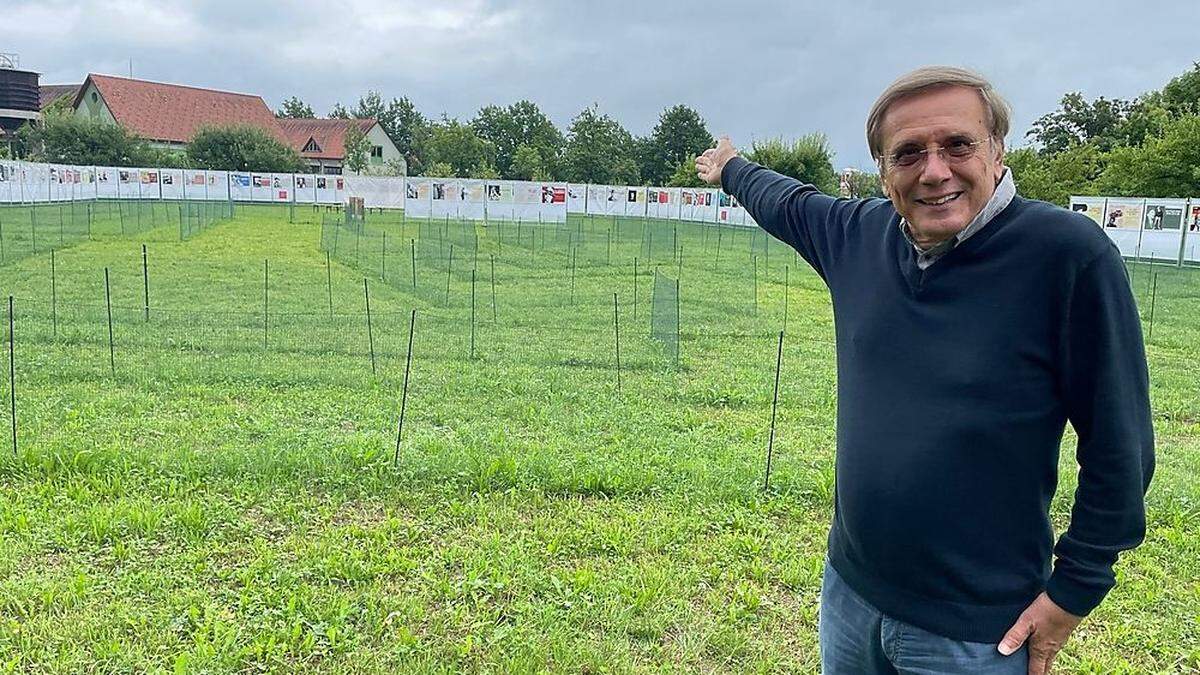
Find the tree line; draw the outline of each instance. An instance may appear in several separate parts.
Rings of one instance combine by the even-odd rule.
[[[1064,94],[1057,109],[1040,117],[1025,136],[1032,144],[1007,152],[1005,164],[1012,170],[1020,194],[1066,206],[1069,195],[1094,195],[1140,197],[1200,197],[1200,63],[1194,63],[1191,69],[1171,79],[1165,86],[1129,100],[1101,96],[1089,101],[1077,91]]]
[[[559,180],[581,183],[675,186],[700,186],[692,160],[715,142],[701,114],[684,104],[665,108],[649,134],[637,138],[595,104],[582,109],[563,132],[533,102],[522,100],[506,106],[486,105],[466,122],[443,115],[434,120],[422,114],[407,96],[385,101],[379,91],[370,90],[350,109],[337,102],[328,114],[331,118],[375,118],[407,161],[408,174],[438,177],[497,178],[520,180]],[[830,191],[838,189],[827,140],[820,134],[811,134],[789,142],[779,138],[754,143],[748,154],[752,159]],[[282,118],[315,118],[315,110],[296,96],[285,99],[276,114]]]

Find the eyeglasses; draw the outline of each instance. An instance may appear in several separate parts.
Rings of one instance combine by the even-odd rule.
[[[953,139],[944,145],[940,145],[930,148],[904,147],[886,157],[886,165],[892,168],[907,169],[915,167],[923,162],[931,151],[936,152],[946,163],[962,163],[975,155],[979,146],[986,142],[990,143],[991,137],[983,140],[972,141],[968,138]]]

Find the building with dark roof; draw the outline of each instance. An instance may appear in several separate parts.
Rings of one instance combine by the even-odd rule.
[[[39,85],[39,106],[40,110],[45,110],[48,106],[61,99],[67,98],[69,103],[73,101],[81,86],[80,84],[59,84],[55,85]]]

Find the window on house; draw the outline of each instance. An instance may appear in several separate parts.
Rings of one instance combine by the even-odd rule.
[[[94,103],[98,101],[98,93],[94,91],[91,94],[91,101]]]
[[[321,148],[311,136],[310,138],[303,148],[302,152],[309,153],[317,153],[321,152]]]
[[[382,159],[383,150],[382,146],[372,146],[371,151],[371,158],[377,158]]]

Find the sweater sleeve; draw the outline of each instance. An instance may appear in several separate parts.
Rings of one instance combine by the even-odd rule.
[[[740,157],[733,157],[723,168],[721,179],[723,189],[738,199],[758,224],[771,235],[791,246],[828,282],[831,268],[845,240],[846,228],[857,216],[859,209],[870,200],[837,199],[824,194],[813,186],[775,172]]]
[[[1116,583],[1112,568],[1120,552],[1137,546],[1145,535],[1145,495],[1154,470],[1154,456],[1147,367],[1138,312],[1118,252],[1111,245],[1077,275],[1067,315],[1063,379],[1069,418],[1077,434],[1078,481],[1069,527],[1055,545],[1055,566],[1045,591],[1054,602],[1067,611],[1081,617],[1090,613]]]

